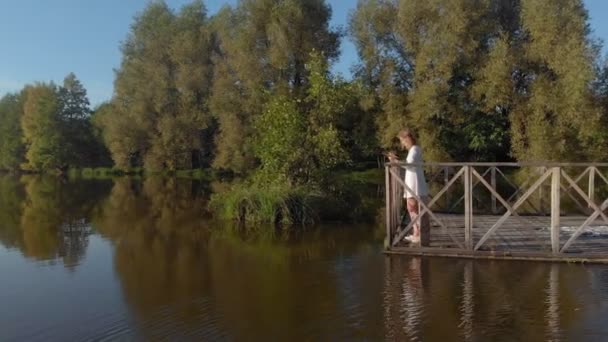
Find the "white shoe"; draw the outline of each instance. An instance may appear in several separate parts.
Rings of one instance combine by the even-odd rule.
[[[404,237],[404,241],[406,241],[413,244],[419,244],[420,242],[420,237],[416,237],[412,235],[411,235]]]

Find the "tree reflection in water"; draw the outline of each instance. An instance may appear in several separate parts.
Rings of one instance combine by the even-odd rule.
[[[97,231],[115,244],[115,269],[121,283],[125,299],[133,310],[139,327],[162,326],[163,330],[141,329],[145,339],[155,339],[168,332],[172,336],[210,339],[225,336],[239,340],[272,336],[280,340],[292,338],[296,332],[311,336],[334,336],[339,339],[358,329],[365,333],[378,332],[369,325],[380,325],[380,309],[351,312],[353,306],[365,301],[363,297],[379,300],[382,269],[365,262],[353,269],[351,258],[362,255],[382,258],[368,228],[351,225],[347,228],[277,229],[270,227],[243,227],[204,219],[207,197],[191,189],[192,183],[165,179],[146,179],[142,184],[126,178],[116,180],[113,190],[94,215],[93,225]],[[334,329],[338,325],[352,329]],[[366,272],[361,272],[358,267],[366,267]],[[343,255],[335,261],[334,255]]]
[[[91,232],[87,219],[92,211],[111,184],[104,182],[90,182],[80,181],[67,183],[59,178],[50,176],[38,176],[28,175],[18,178],[8,175],[1,175],[0,180],[0,243],[9,248],[18,248],[24,256],[40,261],[47,260],[53,262],[59,260],[68,268],[72,268],[78,264],[85,254],[88,243],[88,237]]]

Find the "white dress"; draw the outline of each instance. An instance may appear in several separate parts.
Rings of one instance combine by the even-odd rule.
[[[405,180],[405,184],[412,190],[415,195],[421,198],[428,195],[428,189],[423,170],[420,166],[406,166]],[[405,162],[409,164],[414,163],[423,163],[422,151],[420,147],[415,145],[409,149],[408,154]],[[414,198],[413,194],[409,191],[405,190],[404,194],[404,198]]]

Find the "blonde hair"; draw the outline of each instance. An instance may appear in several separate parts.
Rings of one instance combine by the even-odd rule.
[[[411,139],[412,143],[415,145],[417,141],[416,140],[415,136],[411,130],[406,128],[399,131],[398,136],[400,138],[407,138]]]

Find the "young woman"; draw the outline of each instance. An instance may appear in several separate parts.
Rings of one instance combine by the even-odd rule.
[[[411,191],[405,189],[404,196],[406,203],[406,208],[412,221],[416,220],[419,214],[420,206],[414,195],[414,194],[423,201],[427,201],[428,193],[428,189],[423,170],[420,166],[415,166],[406,165],[405,183]],[[406,149],[408,153],[406,160],[406,164],[419,164],[423,162],[422,149],[416,143],[416,139],[413,133],[407,129],[399,131],[398,137],[402,148]],[[422,221],[422,217],[418,222],[413,225],[413,231],[412,235],[406,236],[405,240],[416,245],[420,243],[420,228]],[[388,157],[391,162],[399,162],[396,154],[390,153]]]

